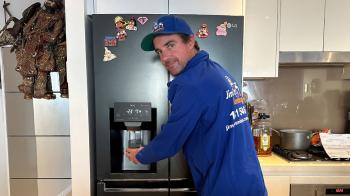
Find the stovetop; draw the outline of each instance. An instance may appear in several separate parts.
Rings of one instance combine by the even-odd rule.
[[[316,147],[312,146],[306,150],[302,151],[287,150],[278,145],[274,145],[272,151],[278,155],[288,160],[289,161],[350,161],[350,159],[333,159],[328,156],[322,146],[318,147]]]

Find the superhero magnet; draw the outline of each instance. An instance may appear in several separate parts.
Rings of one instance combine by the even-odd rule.
[[[117,38],[116,40],[115,36],[105,36],[104,41],[104,46],[109,46],[113,47],[117,46]]]
[[[125,30],[126,29],[119,29],[119,30],[116,37],[118,40],[118,41],[122,41],[126,40],[127,36],[127,34]]]
[[[137,19],[140,24],[144,25],[148,20],[148,18],[144,16],[140,17],[137,18]]]
[[[136,21],[134,17],[131,17],[131,18],[128,22],[126,26],[126,29],[132,31],[137,31],[137,25]]]
[[[199,29],[197,33],[196,32],[197,37],[201,38],[203,39],[208,37],[209,33],[208,29],[208,25],[206,24],[202,24]]]
[[[219,36],[226,36],[227,34],[227,30],[226,32],[227,26],[227,21],[225,21],[225,22],[221,24],[216,27],[217,31],[216,29],[216,35]]]
[[[106,62],[110,61],[118,57],[110,51],[107,47],[103,48],[105,49],[103,61]]]

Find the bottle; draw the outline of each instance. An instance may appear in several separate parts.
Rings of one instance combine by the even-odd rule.
[[[272,131],[270,119],[270,116],[264,113],[260,113],[258,119],[253,128],[253,134],[255,146],[258,156],[267,156],[271,155],[272,150],[271,141]]]

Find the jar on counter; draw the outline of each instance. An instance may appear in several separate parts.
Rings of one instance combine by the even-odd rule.
[[[259,122],[259,115],[264,114],[270,113],[268,111],[268,106],[267,102],[263,99],[255,99],[250,102],[250,104],[252,109],[251,113],[251,117],[252,121],[251,123],[253,127],[254,127],[257,122],[258,120]]]
[[[271,155],[272,149],[271,143],[272,131],[270,119],[269,115],[268,115],[264,113],[260,114],[258,119],[252,129],[254,138],[255,148],[258,156],[267,156]]]

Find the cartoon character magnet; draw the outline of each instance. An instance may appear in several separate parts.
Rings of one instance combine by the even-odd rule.
[[[110,46],[114,47],[117,46],[117,38],[116,40],[115,36],[105,36],[104,41],[104,46]]]
[[[196,32],[197,37],[201,38],[203,39],[208,37],[209,33],[208,29],[208,25],[206,24],[202,24],[199,29],[197,33]]]
[[[118,40],[119,41],[125,41],[127,37],[127,33],[126,33],[125,29],[119,29],[119,30],[116,37]]]
[[[144,16],[140,17],[137,18],[139,19],[137,19],[140,24],[144,25],[148,20],[148,18]]]
[[[125,29],[126,23],[124,19],[122,19],[124,18],[120,16],[116,16],[114,20],[115,26],[118,31],[121,29]]]
[[[226,32],[227,26],[227,21],[225,21],[225,22],[221,24],[216,27],[217,31],[216,29],[216,35],[219,36],[226,36],[227,34],[227,30]]]
[[[107,47],[103,48],[105,49],[103,61],[106,62],[110,61],[118,57],[110,51]]]
[[[136,21],[134,17],[132,17],[128,22],[127,26],[126,27],[127,30],[133,31],[137,31],[137,25]]]

